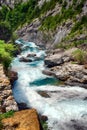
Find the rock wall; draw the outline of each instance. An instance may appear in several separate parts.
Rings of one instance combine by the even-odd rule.
[[[0,113],[6,112],[12,110],[17,111],[18,110],[17,103],[15,101],[13,96],[11,87],[10,82],[7,76],[5,75],[4,70],[2,65],[0,63]]]

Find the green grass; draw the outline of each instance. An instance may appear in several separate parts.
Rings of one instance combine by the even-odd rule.
[[[87,57],[87,52],[84,51],[80,49],[76,49],[78,50],[75,50],[72,54],[75,61],[76,62],[78,62],[76,63],[83,65],[81,64],[85,64]]]
[[[3,120],[1,119],[12,117],[14,115],[14,111],[9,111],[9,112],[1,114],[0,115],[0,130],[4,129],[3,128],[3,125],[1,121]]]

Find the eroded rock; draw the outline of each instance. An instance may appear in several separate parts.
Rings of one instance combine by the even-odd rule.
[[[17,103],[15,101],[13,95],[12,97],[12,92],[11,88],[10,81],[7,76],[6,76],[4,72],[3,67],[4,66],[0,65],[0,113],[6,112],[12,110],[17,111],[18,110]],[[11,75],[9,75],[12,82],[17,79],[17,73],[16,72],[12,72],[12,70],[9,74]]]
[[[14,116],[10,117],[12,118],[3,119],[2,121],[4,128],[4,129],[8,130],[9,127],[9,130],[40,130],[40,125],[38,120],[38,116],[36,110],[34,109],[30,109],[32,110],[24,110],[14,113]]]

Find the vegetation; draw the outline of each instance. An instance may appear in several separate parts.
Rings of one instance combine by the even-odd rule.
[[[14,115],[14,111],[9,111],[9,112],[1,114],[0,115],[0,130],[4,129],[3,128],[3,125],[1,121],[2,119],[7,118],[8,118]]]
[[[87,52],[86,52],[82,50],[78,49],[76,50],[75,50],[72,54],[74,58],[75,61],[79,64],[85,64],[87,57]]]
[[[43,128],[43,130],[49,130],[48,127],[48,125],[46,121],[41,121],[41,124]]]
[[[5,66],[3,67],[8,68],[9,64],[10,64],[13,57],[14,51],[18,48],[15,48],[13,44],[6,44],[4,41],[0,40],[0,62]]]
[[[5,40],[7,42],[12,36],[12,31],[11,27],[8,22],[0,22],[0,38],[1,40]]]

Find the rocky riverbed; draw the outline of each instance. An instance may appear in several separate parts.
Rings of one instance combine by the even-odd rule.
[[[79,48],[73,48],[65,51],[62,49],[58,49],[51,51],[53,52],[48,53],[47,57],[45,59],[45,64],[47,67],[47,69],[42,72],[45,74],[51,76],[53,75],[54,76],[58,79],[65,82],[63,83],[68,85],[75,86],[79,86],[87,88],[87,69],[86,64],[84,65],[80,65],[74,62],[74,59],[72,53]]]

